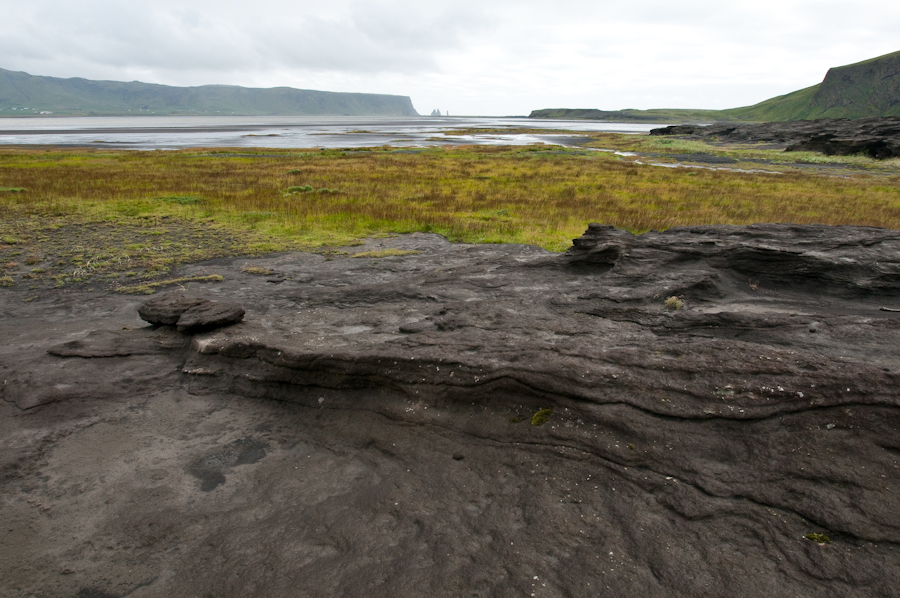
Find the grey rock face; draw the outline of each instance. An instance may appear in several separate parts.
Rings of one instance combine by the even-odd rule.
[[[820,119],[809,121],[795,121],[764,123],[717,123],[708,126],[696,125],[675,125],[651,130],[650,134],[659,136],[668,135],[691,136],[749,143],[768,142],[783,145],[787,151],[815,151],[831,155],[850,155],[862,153],[878,159],[883,159],[900,156],[900,118],[894,117],[849,119]]]
[[[640,235],[593,224],[562,256],[524,245],[456,246],[432,234],[369,241],[371,248],[413,249],[421,253],[390,260],[332,259],[296,253],[225,264],[219,296],[248,307],[246,321],[188,338],[169,328],[126,330],[108,315],[119,296],[101,296],[92,325],[112,332],[37,343],[32,337],[53,321],[36,302],[3,305],[19,327],[29,313],[42,328],[13,336],[20,350],[0,347],[4,380],[0,482],[12,527],[36,530],[21,550],[25,567],[15,583],[32,593],[52,582],[64,596],[89,588],[110,594],[320,596],[521,596],[890,596],[900,582],[900,312],[900,285],[900,232],[874,228],[777,225],[685,227]],[[246,264],[284,271],[286,282],[276,285],[238,275]]]

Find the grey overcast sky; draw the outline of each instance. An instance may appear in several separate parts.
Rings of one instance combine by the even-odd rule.
[[[820,82],[828,67],[843,65],[900,50],[900,3],[896,0],[750,0],[746,1],[668,0],[664,1],[504,0],[405,1],[353,0],[157,0],[138,2],[131,0],[0,0],[0,67],[38,75],[141,81],[174,85],[231,84],[255,87],[288,86],[309,89],[409,95],[420,114],[437,108],[455,115],[522,115],[539,108],[725,108],[747,105]]]

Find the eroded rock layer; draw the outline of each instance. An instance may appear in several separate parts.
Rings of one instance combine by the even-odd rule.
[[[296,254],[213,262],[185,269],[183,276],[219,272],[226,281],[154,300],[161,305],[214,301],[247,310],[244,321],[208,332],[142,327],[135,314],[140,300],[103,296],[73,305],[64,298],[5,306],[15,340],[2,356],[5,385],[3,491],[18,524],[28,527],[30,552],[2,561],[13,595],[28,595],[52,580],[54,596],[90,591],[119,596],[193,595],[554,596],[640,595],[645,596],[888,596],[900,582],[900,396],[900,232],[872,228],[775,225],[682,228],[637,235],[593,224],[564,256],[521,245],[455,246],[432,234],[369,241],[360,251],[399,249],[419,252],[398,257],[360,258]],[[29,317],[57,323],[70,334],[36,333],[24,324]],[[43,578],[24,575],[41,559],[52,564]],[[68,314],[85,310],[77,327]]]

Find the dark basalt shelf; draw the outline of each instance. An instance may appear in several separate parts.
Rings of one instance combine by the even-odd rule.
[[[414,250],[403,257],[355,258],[296,253],[208,262],[183,268],[180,278],[217,272],[226,280],[154,297],[137,318],[146,298],[99,294],[51,295],[24,304],[13,290],[0,296],[7,341],[1,350],[0,485],[9,524],[1,542],[0,589],[9,596],[338,596],[889,596],[900,583],[900,252],[900,233],[882,228],[774,225],[681,227],[640,235],[593,224],[565,255],[523,245],[456,245],[436,235],[417,234],[374,240],[347,251]],[[176,328],[182,313],[200,306],[209,319]],[[531,425],[539,410],[547,422]]]
[[[864,154],[873,158],[882,159],[900,156],[900,118],[894,117],[847,119],[819,119],[815,120],[760,123],[716,123],[712,125],[674,125],[650,130],[650,135],[656,136],[675,135],[743,143],[753,143],[764,142],[782,145],[788,151],[810,151],[821,152],[827,155],[847,155]]]

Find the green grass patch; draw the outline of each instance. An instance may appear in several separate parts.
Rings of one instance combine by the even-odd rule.
[[[21,193],[27,191],[27,189],[22,187],[0,187],[0,193]]]
[[[375,250],[360,252],[351,255],[352,258],[379,258],[400,256],[409,255],[420,254],[421,251],[411,250],[385,249],[383,250]]]
[[[210,282],[220,282],[225,279],[220,275],[214,275],[177,278],[145,283],[138,285],[118,287],[115,292],[127,294],[152,294],[158,289],[162,287],[193,282],[209,283]]]
[[[183,205],[189,205],[196,204],[202,201],[201,198],[195,196],[177,195],[170,195],[155,197],[154,200]]]

